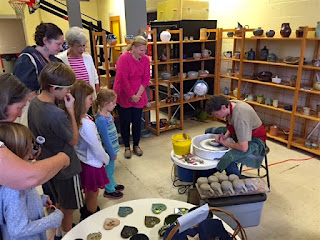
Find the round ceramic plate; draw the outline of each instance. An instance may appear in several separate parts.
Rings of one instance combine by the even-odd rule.
[[[202,141],[201,141],[199,145],[201,145],[199,146],[206,150],[216,151],[220,151],[227,150],[228,148],[224,146],[220,145],[221,146],[212,146],[211,143],[213,139],[206,139]]]

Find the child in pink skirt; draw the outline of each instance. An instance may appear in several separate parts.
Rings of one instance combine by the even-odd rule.
[[[74,110],[75,108],[75,117],[79,130],[79,141],[75,148],[77,155],[81,162],[82,167],[82,171],[80,174],[81,184],[85,194],[85,206],[80,209],[81,216],[80,217],[80,221],[100,210],[97,204],[97,200],[99,189],[104,189],[106,184],[109,182],[104,166],[109,163],[109,157],[103,147],[95,124],[91,117],[87,113],[93,102],[93,95],[94,89],[87,83],[83,81],[77,81],[70,90],[75,99]]]

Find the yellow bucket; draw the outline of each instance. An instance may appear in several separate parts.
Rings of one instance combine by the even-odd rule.
[[[172,136],[172,141],[174,153],[178,155],[186,155],[190,153],[191,140],[188,134],[176,134]]]

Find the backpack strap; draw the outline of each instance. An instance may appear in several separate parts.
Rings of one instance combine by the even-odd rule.
[[[30,59],[30,60],[35,67],[37,77],[39,74],[38,70],[37,65],[34,58],[31,54],[27,53],[21,53],[19,57],[23,56],[24,55],[28,56]]]

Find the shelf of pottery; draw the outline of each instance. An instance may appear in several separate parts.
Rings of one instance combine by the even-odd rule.
[[[220,73],[217,77],[216,94],[222,94],[231,99],[245,100],[254,107],[267,129],[269,138],[286,144],[288,148],[293,146],[315,154],[320,155],[319,144],[320,122],[320,55],[319,49],[320,33],[316,28],[300,27],[296,32],[292,31],[289,24],[283,24],[279,30],[270,30],[265,33],[263,29],[247,29],[240,25],[235,29],[220,29],[219,34],[220,45],[219,52],[221,56],[220,66]]]
[[[106,32],[98,32],[92,31],[92,39],[94,46],[94,54],[95,66],[97,70],[99,76],[100,84],[103,86],[108,86],[110,89],[112,85],[112,81],[114,81],[114,77],[111,76],[110,71],[116,71],[116,65],[111,59],[113,53],[115,49],[120,51],[127,46],[128,43],[133,40],[133,35],[127,35],[125,38],[126,43],[117,44],[117,38],[112,33],[107,36]],[[101,42],[103,44],[97,44]],[[103,74],[100,73],[103,72]]]
[[[193,39],[193,37],[184,37],[182,28],[178,30],[168,30],[160,33],[160,37],[161,41],[157,41],[157,34],[155,28],[150,32],[145,32],[152,36],[151,40],[148,44],[153,46],[152,51],[152,57],[151,64],[152,68],[151,83],[152,95],[149,103],[145,108],[146,111],[155,111],[155,121],[150,121],[150,114],[146,113],[146,128],[158,136],[162,132],[178,128],[183,130],[184,122],[184,105],[187,104],[195,110],[192,104],[199,101],[203,107],[203,100],[208,99],[209,95],[208,91],[210,87],[213,88],[213,83],[215,64],[215,49],[207,49],[207,43],[216,43],[217,29],[200,29],[200,39]],[[190,55],[184,53],[184,48],[195,49]],[[186,81],[191,82],[193,87],[187,89]],[[166,118],[160,118],[160,111],[165,113]],[[210,68],[206,69],[207,62],[211,62]],[[208,40],[209,35],[215,38],[211,40]],[[192,70],[185,72],[184,69],[190,69],[190,65]]]

